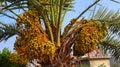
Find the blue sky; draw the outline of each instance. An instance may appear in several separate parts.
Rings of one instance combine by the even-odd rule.
[[[65,26],[65,25],[69,23],[70,19],[75,18],[86,8],[96,0],[75,0],[74,5],[74,9],[75,11],[68,12],[67,15],[64,20],[62,30]],[[109,9],[109,10],[113,10],[116,11],[120,9],[120,4],[115,3],[110,1],[111,0],[102,0],[98,3],[105,7]],[[9,40],[5,41],[7,42],[4,41],[0,43],[0,51],[5,47],[10,48],[8,49],[12,51],[13,50],[13,46],[16,38],[16,36],[11,37]],[[1,16],[0,18],[0,22],[1,21],[5,23],[15,23],[15,21],[10,19],[6,17]],[[87,17],[89,16],[91,11],[88,11],[87,13],[82,16]],[[15,11],[18,13],[20,13],[20,11]],[[15,15],[10,14],[13,16]],[[99,7],[101,6],[96,6]]]

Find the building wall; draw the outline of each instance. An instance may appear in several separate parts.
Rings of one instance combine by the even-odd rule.
[[[82,64],[87,64],[85,63],[89,64],[90,67],[100,67],[98,66],[103,67],[110,67],[110,58],[112,57],[108,56],[101,56],[97,57],[88,57],[90,58],[86,57],[82,58],[81,59]]]
[[[110,67],[110,63],[109,59],[102,59],[98,58],[100,59],[96,59],[92,60],[94,59],[90,60],[90,67],[96,67],[101,66],[101,67],[105,66],[106,67]]]

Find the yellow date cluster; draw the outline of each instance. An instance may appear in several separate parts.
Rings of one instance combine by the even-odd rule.
[[[38,59],[42,62],[48,61],[49,60],[50,61],[54,59],[56,48],[54,44],[47,40],[48,41],[44,40],[44,41],[41,39],[37,39],[41,36],[45,36],[40,34],[39,37],[37,37],[33,39],[29,42],[29,50],[27,51],[30,51],[30,55],[29,58],[34,59],[32,58],[37,58]],[[41,40],[42,40],[42,41],[41,42]]]
[[[74,55],[78,56],[82,56],[87,53],[90,52],[96,48],[97,44],[98,44],[102,41],[105,36],[104,34],[108,31],[103,30],[102,28],[103,26],[101,25],[103,24],[97,21],[88,20],[84,20],[83,24],[87,24],[86,25],[79,29],[79,30],[75,35],[76,38],[74,42],[74,49],[73,47],[74,51]]]
[[[50,61],[54,59],[56,48],[54,44],[50,42],[47,36],[47,35],[43,29],[40,22],[39,17],[37,13],[38,12],[33,11],[29,10],[31,11],[27,11],[19,15],[19,16],[16,21],[17,23],[16,22],[17,28],[18,28],[20,33],[18,35],[16,41],[14,45],[16,51],[18,55],[19,56],[14,56],[9,59],[13,60],[13,62],[26,64],[30,59],[39,59],[41,62]]]
[[[18,64],[22,64],[26,65],[28,62],[27,58],[24,57],[26,56],[22,57],[16,54],[11,54],[9,57],[9,59],[13,62]]]
[[[34,39],[35,35],[36,37],[38,33],[39,34],[43,32],[43,30],[40,23],[39,17],[37,13],[38,12],[32,11],[27,11],[22,14],[20,14],[16,21],[17,21],[16,26],[17,24],[17,28],[18,28],[20,33],[19,34],[20,36],[24,36],[21,38],[31,39],[33,37]]]

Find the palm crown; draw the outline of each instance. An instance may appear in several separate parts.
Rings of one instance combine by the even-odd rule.
[[[114,13],[116,12],[108,11],[108,10],[104,8],[100,8],[97,12],[93,14],[91,18],[86,20],[84,18],[78,21],[79,18],[88,10],[93,6],[101,0],[97,0],[87,8],[79,15],[75,18],[71,20],[69,24],[65,26],[63,33],[61,33],[61,27],[63,23],[65,15],[66,15],[68,11],[72,10],[72,6],[73,0],[56,0],[58,1],[52,0],[26,0],[18,1],[20,0],[13,1],[11,0],[9,6],[5,0],[5,5],[0,12],[2,14],[8,17],[16,20],[16,25],[10,25],[2,23],[0,23],[1,24],[0,31],[1,32],[0,37],[0,41],[6,40],[12,36],[17,34],[18,35],[15,43],[15,48],[18,53],[19,55],[20,53],[20,57],[26,58],[33,59],[37,58],[41,60],[41,62],[46,63],[49,59],[50,63],[53,63],[57,61],[57,60],[62,60],[61,62],[67,62],[69,59],[67,58],[70,58],[71,49],[72,45],[76,46],[74,51],[81,53],[76,55],[83,55],[91,51],[98,45],[99,49],[106,51],[111,51],[111,55],[112,55],[117,58],[119,58],[120,54],[119,52],[120,47],[119,40],[116,40],[113,35],[119,36],[120,32],[119,31],[119,12]],[[19,15],[14,12],[15,9],[21,9],[25,12],[24,13]],[[10,16],[4,12],[2,11],[9,11],[17,16],[17,18]],[[83,51],[87,50],[86,51],[85,53],[83,52],[79,52],[82,46],[82,44],[87,46],[88,47],[87,49],[82,49]],[[88,35],[89,35],[88,38],[90,38],[91,42],[88,43],[88,41],[84,39]],[[88,31],[91,30],[94,29],[95,32],[91,33]],[[93,47],[89,47],[88,46],[93,45],[94,47],[92,50],[91,48]],[[92,39],[96,39],[93,43]],[[107,32],[110,34],[106,35],[106,33]],[[100,37],[102,37],[101,39],[97,39]],[[33,56],[29,56],[32,54],[34,54]],[[94,37],[93,34],[97,36]],[[83,37],[84,42],[83,40],[82,42],[82,38]],[[44,48],[50,48],[48,49],[44,50],[46,49]],[[39,38],[43,38],[43,40],[41,39]],[[57,63],[59,64],[60,62],[60,61]],[[95,37],[99,36],[98,37],[98,38]],[[33,51],[30,50],[33,49]],[[30,52],[30,53],[27,52],[31,51]],[[45,58],[48,57],[47,59]],[[24,46],[24,50],[23,48]],[[53,60],[54,58],[54,62]]]

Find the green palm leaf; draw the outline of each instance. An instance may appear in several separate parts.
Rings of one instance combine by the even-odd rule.
[[[4,40],[6,41],[7,40],[11,37],[17,34],[18,32],[18,30],[17,30],[15,25],[8,24],[4,24],[0,22],[0,42]]]
[[[112,0],[110,0],[116,3],[120,4],[120,1]]]
[[[6,1],[1,1],[5,4],[2,4],[2,11],[8,9],[13,10],[18,9],[22,9],[27,8],[26,4],[27,4],[26,0],[18,0],[12,1],[8,0]]]
[[[106,53],[110,55],[112,55],[112,57],[113,57],[118,61],[120,61],[120,42],[117,38],[116,40],[114,36],[110,36],[106,37],[106,39],[101,43],[100,44],[105,48],[102,50],[106,50]]]
[[[6,4],[2,5],[3,9],[2,10],[8,9],[8,8],[12,10],[17,9],[18,9],[28,8],[28,2],[27,4],[28,0],[4,0],[6,1],[2,0],[0,1],[3,2],[9,2],[10,4],[6,6],[4,5]],[[75,0],[71,0],[73,1],[71,2],[72,1],[70,0],[64,0],[64,8],[62,9],[67,10],[72,10],[73,6],[70,4],[74,4],[73,3],[71,3]],[[50,5],[50,3],[49,3],[43,2],[45,3],[40,3],[45,6],[47,5]],[[57,1],[56,2],[58,5]],[[34,0],[36,1],[38,0]],[[68,9],[68,7],[69,7],[69,8]]]
[[[110,31],[111,32],[114,34],[119,35],[120,34],[119,30],[120,32],[120,12],[119,11],[115,12],[111,11],[107,11],[109,10],[106,8],[100,7],[102,8],[97,9],[99,10],[93,15],[95,16],[92,16],[92,19],[101,21],[102,22],[107,22],[108,24],[108,28]]]
[[[97,20],[103,23],[106,22],[108,23],[108,30],[109,34],[108,35],[103,41],[103,42],[100,43],[100,46],[98,46],[104,53],[105,54],[109,54],[116,58],[116,60],[120,61],[120,59],[117,58],[120,58],[120,41],[118,37],[120,33],[120,12],[118,11],[116,12],[110,11],[109,12],[107,8],[100,7],[102,8],[99,8],[97,12],[94,14],[93,15],[91,18],[95,20]]]

